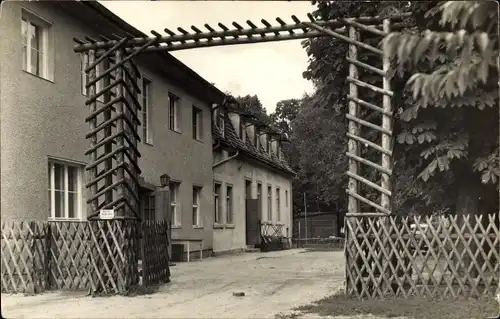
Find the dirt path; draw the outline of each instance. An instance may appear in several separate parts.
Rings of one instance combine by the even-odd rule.
[[[309,304],[341,289],[344,281],[344,265],[343,252],[324,251],[318,252],[308,252],[298,249],[266,253],[256,253],[206,259],[201,262],[181,263],[172,268],[172,283],[164,286],[155,294],[145,296],[131,297],[89,298],[80,293],[48,293],[36,296],[2,295],[2,315],[7,318],[168,318],[272,318],[279,313],[285,313],[298,306]],[[234,297],[232,292],[245,292],[245,297]]]

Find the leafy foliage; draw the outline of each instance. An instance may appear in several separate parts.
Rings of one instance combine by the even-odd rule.
[[[446,196],[464,196],[463,190],[470,187],[471,182],[492,198],[500,171],[498,167],[498,72],[496,59],[498,55],[497,12],[497,4],[489,1],[480,2],[476,1],[466,2],[448,1],[440,3],[426,13],[427,23],[399,32],[394,32],[385,37],[382,44],[385,52],[392,58],[397,76],[393,80],[406,82],[406,90],[401,99],[401,106],[397,115],[399,131],[396,139],[407,158],[420,154],[414,167],[419,178],[425,182],[443,183],[443,176],[452,190]],[[497,199],[492,199],[486,209],[495,209]],[[475,185],[476,181],[492,186]]]

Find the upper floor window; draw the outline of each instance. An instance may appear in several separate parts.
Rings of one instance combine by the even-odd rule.
[[[170,182],[169,187],[170,192],[171,214],[171,224],[172,226],[177,228],[181,227],[181,217],[180,204],[178,200],[179,196],[180,184],[179,182]]]
[[[265,135],[266,145],[266,151],[267,153],[271,153],[271,149],[272,141],[269,136],[270,135]]]
[[[288,207],[289,203],[288,190],[285,190],[285,207]]]
[[[49,73],[49,32],[50,24],[28,12],[23,9],[21,22],[22,44],[22,64],[23,70],[30,73],[45,79],[52,80],[52,77]]]
[[[69,164],[69,163],[53,160],[49,160],[48,165],[48,187],[49,209],[49,215],[51,219],[62,219],[77,220],[82,219],[83,215],[82,203],[83,181],[82,177],[83,173],[83,165]]]
[[[181,131],[180,122],[181,111],[180,108],[180,98],[174,94],[169,92],[168,94],[169,100],[169,128],[174,131],[179,132]]]
[[[151,122],[152,116],[151,94],[150,89],[151,85],[151,81],[147,78],[143,78],[141,91],[142,95],[142,137],[143,141],[148,144],[153,144],[153,135]]]
[[[240,126],[239,128],[240,132],[240,136],[241,140],[245,142],[246,140],[246,127],[244,122],[240,119]]]
[[[202,140],[203,135],[202,134],[202,110],[195,106],[192,106],[192,135],[194,139],[198,140]]]
[[[260,136],[259,131],[256,127],[254,133],[254,144],[257,149],[261,148],[260,147]]]
[[[214,118],[215,124],[219,129],[224,136],[225,127],[224,114],[224,113],[221,106],[217,106],[214,112]]]

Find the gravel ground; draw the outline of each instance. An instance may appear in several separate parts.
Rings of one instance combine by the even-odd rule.
[[[131,297],[90,298],[83,293],[58,292],[33,296],[11,295],[1,294],[2,316],[8,318],[274,318],[276,314],[289,312],[294,308],[310,304],[342,289],[344,278],[344,257],[342,251],[306,251],[302,249],[264,253],[250,253],[238,255],[217,257],[189,263],[179,263],[171,268],[172,283],[162,286],[156,294]],[[234,297],[233,292],[245,292],[245,297]]]

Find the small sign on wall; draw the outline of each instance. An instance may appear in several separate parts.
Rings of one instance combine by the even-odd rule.
[[[113,219],[115,217],[115,213],[114,209],[101,209],[99,215],[100,219],[107,219],[105,220]]]

